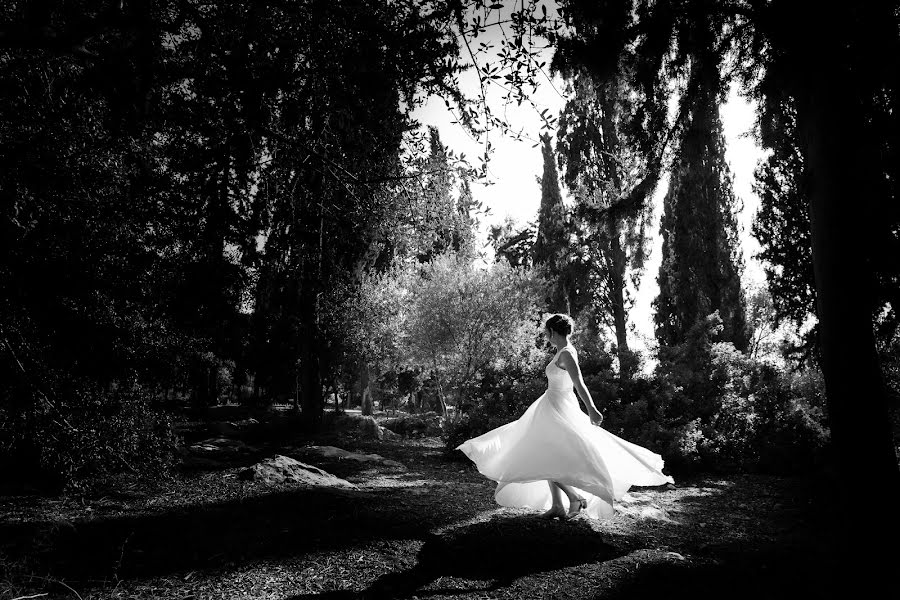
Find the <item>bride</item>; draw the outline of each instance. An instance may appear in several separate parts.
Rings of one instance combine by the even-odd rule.
[[[545,322],[545,334],[557,351],[545,369],[548,380],[548,390],[532,404],[519,419],[465,442],[457,447],[473,461],[482,474],[498,483],[495,493],[496,502],[503,506],[546,510],[541,517],[570,519],[582,512],[595,519],[612,516],[614,500],[619,500],[632,485],[651,486],[673,483],[673,478],[662,473],[663,461],[659,455],[615,436],[600,427],[603,420],[583,382],[576,351],[569,341],[573,323],[568,315],[554,314]],[[573,387],[587,410],[586,415],[580,409]],[[568,500],[568,508],[564,505],[563,496]]]

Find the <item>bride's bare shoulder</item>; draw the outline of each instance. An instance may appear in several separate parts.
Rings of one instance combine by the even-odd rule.
[[[564,366],[570,363],[577,364],[577,353],[574,347],[570,346],[566,346],[559,351],[559,364]]]

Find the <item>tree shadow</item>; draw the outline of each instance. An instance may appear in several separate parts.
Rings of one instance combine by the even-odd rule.
[[[603,594],[603,600],[626,600],[664,597],[668,599],[719,600],[724,597],[735,600],[818,598],[824,599],[835,597],[833,572],[839,567],[836,557],[823,554],[809,555],[776,548],[745,551],[732,547],[730,552],[720,554],[716,562],[663,562],[640,564],[630,578],[616,588]]]
[[[500,589],[508,586],[521,577],[591,563],[603,562],[619,557],[624,553],[605,542],[585,521],[560,522],[540,520],[533,515],[497,515],[488,521],[460,527],[440,535],[428,534],[425,543],[417,555],[417,563],[412,568],[383,575],[365,590],[358,592],[338,591],[293,596],[290,600],[333,599],[380,599],[462,594]],[[483,588],[422,590],[439,579],[446,576],[487,583]]]
[[[195,504],[133,515],[106,516],[70,521],[35,521],[24,523],[0,523],[0,552],[6,555],[27,557],[31,571],[48,573],[72,582],[164,575],[176,572],[223,568],[264,558],[293,557],[311,552],[337,549],[374,540],[421,539],[424,532],[471,516],[471,509],[462,508],[428,512],[398,509],[405,501],[397,492],[364,492],[323,488],[296,487],[261,495],[205,504]]]

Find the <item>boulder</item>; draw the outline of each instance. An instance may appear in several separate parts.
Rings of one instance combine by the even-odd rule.
[[[403,436],[436,436],[442,434],[441,423],[441,416],[432,412],[419,414],[410,414],[386,418],[380,421],[381,426]]]
[[[209,438],[186,447],[179,448],[183,466],[190,469],[215,469],[236,461],[242,462],[250,458],[259,450],[239,440],[221,437],[216,438]]]
[[[385,427],[379,427],[382,435],[382,439],[392,441],[400,440],[401,436],[393,431]]]
[[[337,477],[317,467],[303,463],[287,456],[277,455],[241,471],[239,475],[241,479],[259,481],[269,484],[291,482],[323,487],[334,487],[356,489],[355,485],[343,479]]]
[[[255,418],[249,418],[238,421],[218,421],[210,423],[210,429],[222,436],[235,437],[243,435],[252,428],[260,424]]]
[[[303,451],[315,453],[325,458],[329,458],[341,460],[350,460],[362,463],[374,463],[399,469],[406,470],[406,467],[401,463],[383,457],[377,454],[369,454],[355,453],[339,448],[332,446],[309,446],[302,448]]]
[[[373,416],[344,414],[336,417],[333,423],[335,429],[344,431],[351,430],[355,430],[359,432],[362,437],[366,439],[389,440],[395,440],[401,438],[394,431],[390,431],[380,425]]]
[[[364,437],[371,439],[383,439],[383,433],[380,427],[372,416],[361,416],[359,424],[359,428]]]
[[[223,437],[218,438],[210,438],[194,444],[190,445],[190,451],[196,454],[208,456],[215,455],[229,455],[250,453],[256,450],[241,441]]]

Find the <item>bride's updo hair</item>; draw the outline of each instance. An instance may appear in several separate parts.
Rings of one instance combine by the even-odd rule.
[[[572,334],[574,322],[568,315],[559,313],[550,316],[545,323],[545,328],[546,328],[561,335],[567,336]]]

